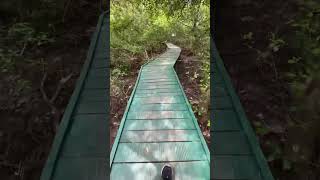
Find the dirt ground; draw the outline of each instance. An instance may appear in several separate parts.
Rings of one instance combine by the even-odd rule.
[[[200,104],[202,103],[200,88],[200,78],[193,79],[192,77],[195,73],[200,74],[201,74],[200,69],[201,65],[201,61],[193,54],[191,50],[187,49],[182,49],[182,51],[178,60],[175,66],[175,69],[179,78],[180,82],[184,89],[184,91],[191,105],[195,105]],[[195,113],[195,115],[198,121],[199,126],[205,139],[209,146],[210,144],[210,127],[207,126],[209,118],[210,113],[207,109],[205,114],[201,114]]]

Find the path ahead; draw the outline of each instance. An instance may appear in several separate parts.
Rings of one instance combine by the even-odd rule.
[[[166,163],[173,165],[175,172],[175,180],[206,180],[210,179],[210,155],[205,141],[199,128],[193,112],[173,67],[181,52],[180,48],[172,44],[168,43],[166,52],[154,60],[142,66],[134,89],[132,93],[122,120],[110,155],[111,177],[112,180],[156,180],[161,179],[161,168]]]

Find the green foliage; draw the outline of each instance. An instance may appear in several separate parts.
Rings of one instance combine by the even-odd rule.
[[[269,39],[270,43],[269,44],[269,48],[272,49],[273,52],[278,52],[280,48],[284,46],[286,44],[284,40],[278,37],[273,33],[271,33],[271,38]]]
[[[285,143],[283,169],[299,174],[306,171],[313,170],[319,167],[320,161],[319,150],[320,134],[319,130],[320,126],[320,105],[319,101],[320,95],[320,80],[319,75],[320,65],[319,61],[320,57],[320,14],[320,2],[313,0],[306,0],[304,1],[299,1],[300,5],[298,18],[292,20],[288,23],[295,31],[293,36],[287,38],[293,43],[287,44],[293,51],[293,56],[287,60],[288,66],[290,67],[288,71],[285,75],[288,81],[291,85],[291,90],[293,97],[292,106],[290,109],[292,118],[288,128],[288,142]]]
[[[171,42],[185,49],[190,49],[200,62],[201,71],[188,75],[191,80],[199,80],[200,84],[201,94],[198,101],[192,102],[192,107],[196,114],[207,120],[209,115],[208,110],[210,95],[210,39],[209,35],[210,29],[210,9],[208,0],[194,0],[190,1],[170,0],[159,1],[153,0],[130,0],[126,1],[116,0],[111,0],[110,26],[111,34],[111,66],[112,70],[111,79],[118,79],[130,74],[132,65],[140,65],[149,58],[147,54],[158,54],[163,52],[165,46],[163,42]],[[117,94],[121,93],[124,86],[112,80],[111,82],[113,94]]]
[[[10,49],[1,49],[0,47],[0,72],[7,73],[5,72],[9,72],[13,70],[15,65],[15,60],[18,56],[18,52]]]
[[[32,27],[30,23],[17,23],[12,26],[11,26],[8,31],[8,36],[12,42],[13,41],[14,41],[20,45],[27,44],[33,44],[39,46],[50,43],[54,42],[54,40],[53,38],[49,38],[47,33],[40,32],[36,32],[34,28]]]
[[[120,1],[112,0],[111,5],[110,25],[111,33],[111,57],[112,55],[111,67],[124,61],[124,64],[128,64],[127,60],[134,56],[142,56],[146,51],[150,52],[163,48],[163,43],[169,41],[185,47],[201,47],[202,44],[209,46],[209,9],[208,2],[196,1],[189,3],[182,1],[161,1],[161,4],[157,1],[146,1],[142,0]],[[197,15],[195,19],[189,18],[193,15]],[[172,8],[161,8],[159,7],[170,7]],[[173,13],[168,13],[172,11]]]
[[[197,8],[185,7],[182,4],[181,9],[177,10],[175,9],[181,6],[176,5],[175,4],[174,12],[182,12],[179,16],[174,14],[170,15],[166,12],[166,9],[157,8],[161,5],[165,5],[174,1],[164,1],[160,4],[150,1],[144,1],[140,4],[134,1],[130,1],[131,3],[119,1],[111,1],[111,8],[110,24],[111,30],[111,50],[116,49],[124,49],[132,53],[142,53],[145,49],[147,51],[159,48],[161,44],[166,41],[171,41],[177,43],[184,43],[197,34],[200,38],[204,37],[208,37],[209,27],[209,7],[204,4],[200,4]],[[194,19],[190,18],[192,14],[197,14],[198,18]],[[198,34],[200,30],[202,34]],[[203,36],[203,33],[208,33]]]
[[[16,63],[23,60],[27,60],[27,58],[23,58],[24,52],[30,49],[44,45],[46,45],[54,42],[54,38],[50,37],[49,33],[41,32],[37,32],[34,28],[31,23],[14,23],[14,24],[0,34],[0,35],[5,37],[2,42],[2,47],[0,47],[0,72],[6,73],[8,72],[12,72],[15,68]]]

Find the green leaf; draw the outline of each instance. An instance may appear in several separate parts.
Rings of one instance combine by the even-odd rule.
[[[262,135],[263,136],[269,133],[270,131],[268,128],[264,127],[258,127],[257,129],[256,127],[256,132],[258,135]]]

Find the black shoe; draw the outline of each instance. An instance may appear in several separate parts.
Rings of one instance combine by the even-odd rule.
[[[161,174],[163,180],[173,180],[173,169],[169,164],[165,164],[162,169]]]

